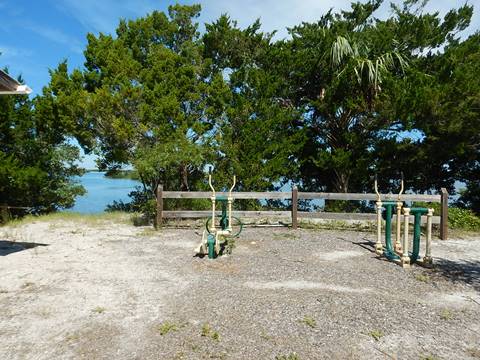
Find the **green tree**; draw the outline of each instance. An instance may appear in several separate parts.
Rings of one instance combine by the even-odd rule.
[[[70,207],[74,204],[75,197],[84,193],[84,189],[72,177],[83,174],[76,164],[79,159],[79,152],[77,148],[69,143],[69,139],[62,129],[63,127],[53,119],[45,116],[44,105],[40,96],[31,101],[28,96],[6,95],[0,97],[0,198],[2,202],[10,206],[29,207],[31,210],[12,210],[18,214],[29,212],[36,213],[47,212]]]
[[[206,26],[206,32],[203,38],[207,57],[212,59],[214,66],[225,74],[228,82],[230,94],[224,115],[218,122],[215,134],[216,145],[216,156],[214,162],[220,175],[220,182],[226,185],[230,183],[232,173],[236,174],[239,181],[238,188],[248,191],[261,190],[271,190],[279,187],[298,172],[298,159],[294,157],[304,140],[303,132],[296,127],[296,121],[301,114],[284,101],[288,82],[274,68],[278,61],[278,52],[272,45],[272,34],[260,32],[260,21],[242,30],[228,16],[223,15],[215,22]]]
[[[405,132],[423,128],[426,120],[415,117],[416,109],[413,103],[428,99],[425,92],[422,99],[415,98],[414,84],[422,80],[427,83],[430,76],[427,64],[423,59],[434,56],[433,50],[454,41],[454,34],[468,25],[472,9],[468,5],[449,12],[442,21],[437,14],[425,14],[422,9],[426,2],[406,1],[403,7],[393,6],[393,15],[385,20],[376,19],[373,15],[381,4],[381,0],[364,3],[354,3],[351,10],[338,13],[327,12],[317,23],[304,23],[289,30],[293,39],[278,44],[283,54],[283,76],[290,79],[291,99],[296,107],[304,114],[302,121],[309,137],[299,156],[302,161],[300,181],[305,188],[331,190],[340,192],[371,190],[370,176],[375,172],[381,172],[383,179],[394,177],[401,170],[407,171],[410,189],[422,190],[431,189],[432,182],[428,184],[417,181],[424,174],[415,174],[416,168],[409,166],[421,159],[422,152],[413,150],[415,141],[405,139]],[[385,181],[380,184],[385,189],[392,185]]]
[[[97,37],[91,34],[87,35],[88,43],[85,53],[85,69],[76,69],[69,74],[66,63],[61,63],[52,75],[51,88],[61,115],[70,118],[79,126],[79,141],[86,149],[95,151],[100,157],[99,166],[105,169],[114,169],[126,164],[133,164],[138,171],[144,190],[152,194],[161,182],[167,189],[190,190],[192,185],[198,188],[198,181],[203,179],[203,169],[210,156],[213,136],[212,131],[217,120],[224,112],[224,98],[230,95],[220,71],[214,69],[210,60],[203,57],[203,47],[198,31],[198,25],[194,20],[200,13],[200,5],[186,6],[169,6],[168,15],[156,11],[145,17],[129,21],[121,20],[117,30],[117,36],[101,34]]]

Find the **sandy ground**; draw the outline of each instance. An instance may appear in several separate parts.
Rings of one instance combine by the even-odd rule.
[[[93,224],[55,220],[0,228],[0,359],[327,359],[480,359],[480,239],[434,241],[433,253],[436,269],[426,269],[416,266],[408,271],[375,256],[373,249],[374,234],[349,231],[315,230],[290,230],[286,228],[248,228],[242,234],[232,255],[213,260],[194,257],[192,251],[200,239],[194,230],[166,229],[156,233],[145,228],[107,221]]]

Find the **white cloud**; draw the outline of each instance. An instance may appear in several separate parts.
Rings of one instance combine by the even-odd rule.
[[[43,37],[51,41],[55,42],[59,44],[68,46],[69,49],[74,52],[80,54],[82,53],[82,43],[78,39],[68,35],[60,30],[43,25],[40,25],[31,23],[27,23],[24,27]]]
[[[145,15],[158,7],[160,1],[146,0],[123,0],[119,1],[113,0],[64,0],[56,3],[56,6],[76,19],[88,32],[96,32],[113,33],[117,26],[120,18],[133,18]]]
[[[0,58],[3,62],[14,59],[19,58],[31,57],[30,56],[34,53],[30,50],[6,45],[1,45],[0,43],[0,54],[1,52]]]
[[[188,4],[199,3],[202,5],[201,23],[215,21],[223,13],[227,13],[243,27],[247,26],[260,17],[263,30],[268,31],[278,30],[278,39],[287,36],[286,28],[299,24],[303,21],[308,22],[316,21],[331,8],[337,10],[350,8],[350,3],[354,0],[200,0],[188,0],[179,2]],[[175,4],[174,0],[64,0],[56,2],[56,6],[73,17],[84,26],[87,31],[113,33],[117,26],[120,18],[135,18],[146,14],[156,9],[165,11],[169,4]],[[442,15],[451,8],[462,6],[466,0],[430,0],[426,10],[433,11],[438,10]],[[379,10],[375,15],[381,18],[388,16],[390,12],[390,1],[386,0]],[[480,22],[477,9],[473,18],[470,33],[477,29]],[[474,3],[479,0],[467,0],[467,2]],[[401,0],[393,0],[398,4],[402,2]]]
[[[268,31],[277,30],[280,38],[287,36],[287,32],[286,28],[305,22],[312,22],[317,20],[331,8],[337,11],[343,9],[350,9],[351,0],[262,0],[232,0],[228,1],[220,0],[207,0],[202,2],[202,20],[205,22],[210,22],[216,19],[223,13],[228,13],[233,20],[238,20],[240,26],[246,26],[254,22],[259,17],[261,20],[263,30]],[[426,10],[431,12],[435,11],[439,11],[440,15],[444,15],[448,10],[462,6],[466,0],[432,0],[426,5]],[[390,1],[386,0],[382,5],[375,15],[380,18],[386,18],[391,12],[390,5]],[[480,3],[474,10],[474,14],[470,28],[469,33],[478,30],[480,21],[479,17]],[[477,5],[478,1],[471,0],[466,3]],[[401,4],[403,1],[395,0],[394,3]]]

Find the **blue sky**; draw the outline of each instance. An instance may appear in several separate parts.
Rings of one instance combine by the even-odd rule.
[[[70,67],[81,67],[84,61],[82,52],[85,47],[87,33],[113,33],[120,18],[136,18],[154,10],[166,11],[167,7],[176,1],[154,0],[0,0],[0,67],[8,66],[10,73],[14,76],[22,75],[27,83],[33,90],[33,95],[40,93],[49,80],[48,68],[54,68],[62,59],[67,59]],[[286,28],[307,21],[314,21],[331,8],[340,9],[349,8],[350,1],[346,0],[209,0],[205,1],[182,1],[183,4],[200,3],[203,10],[199,20],[201,24],[215,20],[223,13],[227,13],[243,27],[260,18],[265,31],[278,30],[277,38],[287,36]],[[437,10],[443,15],[448,9],[463,5],[465,0],[431,0],[426,9]],[[474,16],[470,28],[463,36],[480,29],[480,0],[470,0],[466,2],[475,5]],[[389,0],[378,11],[377,16],[381,18],[386,16],[390,13]]]

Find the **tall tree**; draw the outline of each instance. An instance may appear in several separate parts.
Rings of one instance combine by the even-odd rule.
[[[30,99],[25,95],[6,95],[0,97],[0,196],[1,202],[13,207],[28,207],[28,210],[14,210],[16,214],[28,212],[35,213],[48,212],[73,206],[75,197],[84,193],[84,189],[74,180],[74,176],[83,174],[82,170],[76,165],[79,158],[79,152],[77,148],[70,144],[68,135],[63,130],[64,126],[45,114],[45,108],[41,98]]]
[[[212,68],[210,60],[204,58],[198,31],[198,24],[193,21],[200,13],[200,5],[186,6],[169,6],[168,15],[155,11],[146,17],[128,21],[120,21],[116,36],[101,34],[97,37],[89,33],[87,47],[85,51],[85,69],[76,69],[70,75],[65,64],[61,64],[52,75],[52,94],[56,97],[60,115],[74,119],[81,129],[90,129],[90,136],[82,137],[86,132],[81,131],[79,142],[88,149],[93,149],[100,157],[100,168],[113,169],[132,163],[138,170],[145,190],[153,193],[160,182],[168,188],[187,190],[201,178],[204,165],[208,162],[214,124],[223,112],[223,98],[229,94],[221,73]]]

